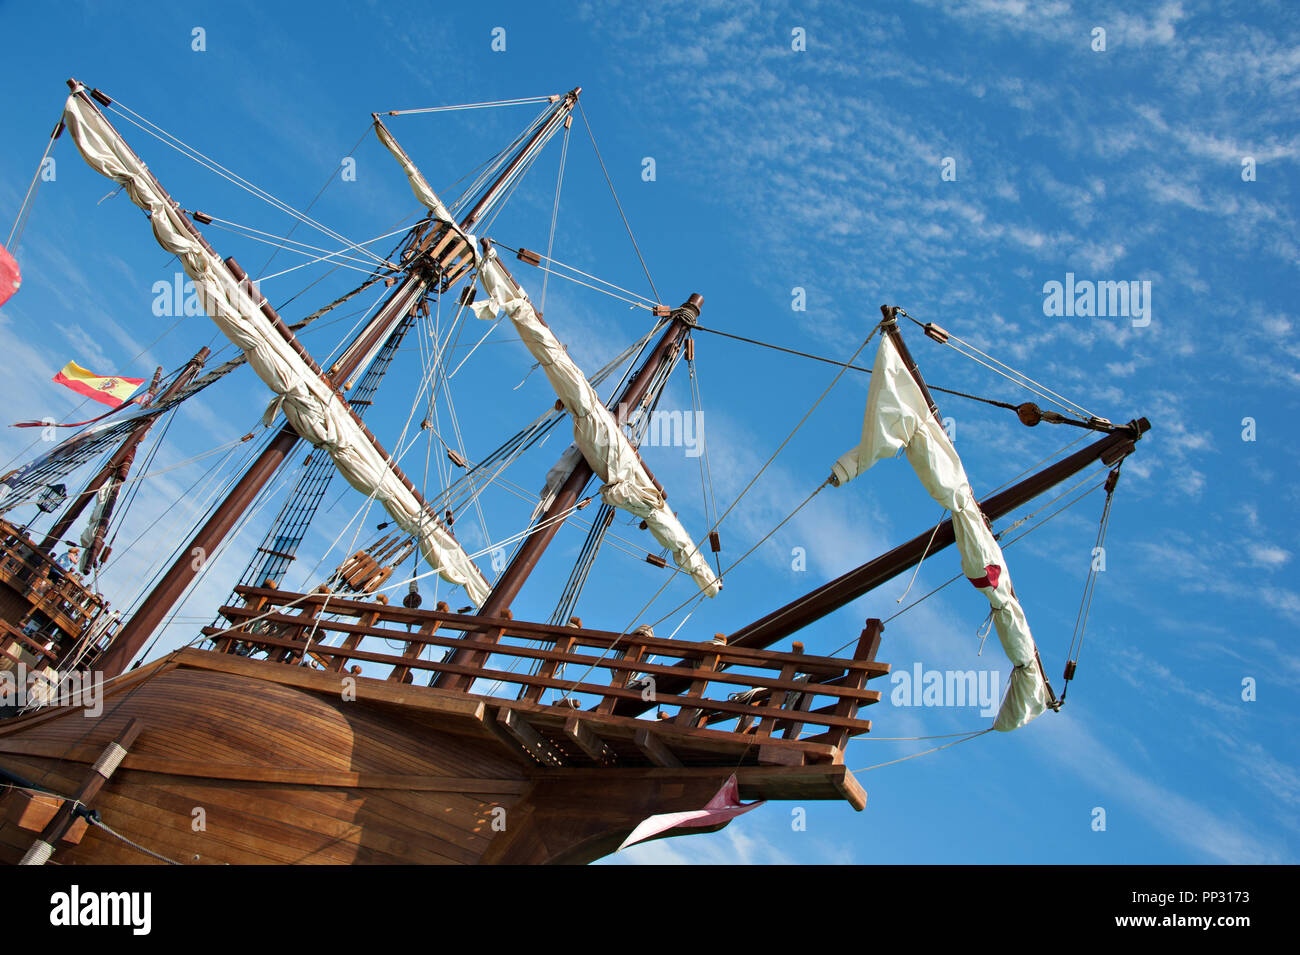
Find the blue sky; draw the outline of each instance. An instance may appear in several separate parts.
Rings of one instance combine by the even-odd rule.
[[[378,4],[65,4],[56,17],[38,7],[0,2],[7,63],[0,73],[0,218],[6,235],[74,75],[300,209],[330,182],[311,214],[355,241],[385,234],[418,210],[398,168],[366,132],[370,112],[558,93],[581,84],[583,106],[657,286],[672,305],[701,292],[704,325],[841,359],[851,356],[887,302],[935,322],[1106,418],[1148,417],[1154,427],[1123,471],[1079,675],[1065,708],[1022,729],[860,774],[870,805],[809,804],[806,829],[793,829],[790,803],[771,803],[717,834],[650,843],[615,862],[1295,862],[1298,850],[1296,563],[1296,307],[1300,10],[1288,3],[1091,4],[982,0],[958,4],[725,3],[397,8]],[[26,285],[0,312],[10,418],[90,416],[48,378],[68,360],[138,378],[181,363],[216,332],[203,316],[177,322],[152,314],[153,283],[175,273],[134,208],[84,165],[65,136],[16,252]],[[757,551],[680,632],[701,638],[735,628],[932,525],[940,514],[902,462],[886,462],[848,487],[826,491]],[[718,502],[726,507],[832,380],[833,368],[701,333],[697,363]],[[103,580],[115,604],[131,600],[151,555],[125,543],[149,525],[174,535],[215,481],[232,472],[250,445],[191,461],[256,429],[268,395],[246,369],[180,412],[121,533],[120,555]],[[846,375],[721,530],[727,554],[743,554],[816,486],[859,435],[866,376]],[[1101,511],[1095,494],[1006,553],[1050,676],[1058,683]],[[643,294],[647,287],[579,121],[572,132],[554,246],[556,258]],[[552,400],[520,344],[495,332],[454,383],[457,420],[471,458],[489,451]],[[976,657],[982,597],[952,587],[888,624],[880,657],[896,667],[1007,669],[995,646]],[[520,108],[393,118],[389,126],[440,191],[504,145],[534,114]],[[939,395],[978,494],[989,491],[1075,437],[1045,425],[1028,431],[1009,412]],[[552,278],[545,316],[585,369],[598,367],[647,329],[645,312]],[[181,204],[282,235],[291,221],[134,128],[123,131]],[[976,708],[895,706],[888,697],[869,711],[876,735],[849,744],[847,765],[864,769],[929,747],[884,739],[950,733],[988,725]],[[637,555],[638,530],[615,522],[633,556],[611,547],[578,606],[587,625],[622,630],[663,579]],[[1043,286],[1070,274],[1092,281],[1150,281],[1152,321],[1045,315]],[[556,140],[488,233],[510,245],[545,249],[559,158]],[[905,328],[923,372],[935,383],[1018,403],[1033,397]],[[233,542],[157,644],[183,644],[224,596],[258,537],[256,526]],[[353,286],[355,273],[313,267],[265,281],[264,291],[291,321]],[[645,455],[693,533],[706,530],[697,462],[680,448],[649,448]],[[804,631],[809,650],[827,652],[854,638],[866,617],[894,614],[905,577]],[[340,534],[361,501],[336,485],[288,585],[319,560],[332,567],[354,538]],[[515,605],[516,615],[546,618],[585,532],[567,529]],[[420,357],[414,344],[401,355],[371,427],[394,444],[416,396]],[[501,491],[456,527],[474,549],[518,531],[531,506]],[[238,236],[208,229],[213,244],[261,276],[301,261]],[[566,442],[559,436],[512,467],[511,480],[532,491]],[[948,551],[922,566],[909,600],[957,572]],[[321,323],[303,338],[318,357],[331,352],[350,322]],[[34,436],[3,428],[0,451],[9,462]],[[676,581],[647,616],[664,614],[691,593]],[[691,408],[683,373],[660,407]],[[438,490],[437,465],[424,475],[420,442],[406,468]],[[541,273],[515,269],[537,300]],[[335,175],[347,155],[356,159],[355,182]],[[335,247],[303,225],[295,239]],[[491,49],[493,28],[505,28],[506,50]]]

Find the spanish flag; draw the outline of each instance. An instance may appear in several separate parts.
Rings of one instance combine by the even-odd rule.
[[[97,376],[74,362],[69,362],[52,380],[57,383],[64,385],[85,396],[114,408],[118,407],[129,398],[144,381],[139,379],[116,376],[108,377]]]

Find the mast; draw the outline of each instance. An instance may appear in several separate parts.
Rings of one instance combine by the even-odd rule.
[[[37,547],[46,554],[50,553],[107,480],[121,469],[123,479],[134,456],[135,450],[155,422],[156,417],[146,417],[136,425],[102,467],[90,480],[84,489],[68,506]],[[194,355],[165,391],[155,399],[154,403],[161,405],[191,382],[201,369],[210,352],[205,346]]]
[[[263,586],[268,579],[278,586],[295,557],[297,549],[336,471],[329,455],[312,453],[301,476],[266,533],[260,546],[251,557],[239,585]],[[416,319],[407,315],[385,342],[374,360],[369,363],[355,391],[350,391],[349,403],[356,411],[359,418],[364,418],[372,403],[370,399],[383,379],[396,351]],[[237,602],[236,596],[232,593],[231,602]]]
[[[585,457],[580,457],[573,470],[522,544],[478,612],[481,617],[499,617],[508,615],[510,605],[564,522],[564,516],[572,508],[595,471]],[[671,358],[700,314],[702,296],[693,293],[672,315],[672,319],[649,356],[628,383],[613,406],[620,411],[636,408],[645,398],[656,369]],[[456,649],[447,662],[474,666],[479,666],[486,655],[483,651]],[[453,689],[468,685],[461,674],[437,673],[430,685]],[[478,639],[492,640],[493,632],[489,630],[479,635]]]
[[[537,523],[499,579],[487,600],[478,611],[478,615],[488,617],[501,616],[513,600],[564,522],[561,516],[575,503],[595,471],[585,458],[580,458],[573,471]],[[687,302],[678,309],[650,355],[626,386],[613,407],[620,409],[637,407],[644,398],[654,376],[653,372],[679,348],[691,325],[701,312],[702,296],[692,293]]]
[[[439,293],[468,270],[468,262],[454,264],[468,244],[454,241],[456,230],[464,234],[490,206],[522,164],[526,156],[557,130],[576,102],[577,89],[558,102],[550,117],[535,131],[457,229],[447,222],[423,235],[411,258],[405,278],[328,374],[322,372],[270,304],[261,300],[261,311],[312,370],[339,392],[378,343],[384,340],[420,296],[447,271],[451,277],[440,284]],[[277,435],[250,466],[143,601],[101,660],[101,668],[110,676],[121,673],[162,620],[274,474],[300,437],[287,420]],[[216,253],[155,177],[152,184],[172,206],[187,232],[215,258]],[[248,277],[231,258],[224,263],[237,282],[245,283]],[[98,113],[79,82],[68,80],[73,93]],[[395,464],[390,466],[423,505],[423,501]],[[96,89],[89,95],[106,106],[112,101]],[[361,426],[371,443],[380,447],[368,430]]]

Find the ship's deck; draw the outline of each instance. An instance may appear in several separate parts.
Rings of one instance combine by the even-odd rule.
[[[721,765],[768,769],[750,777],[770,780],[775,798],[845,798],[859,808],[866,798],[842,766],[842,753],[848,739],[871,729],[857,711],[881,698],[867,683],[890,669],[874,659],[882,628],[870,620],[852,659],[728,646],[722,641],[697,642],[458,614],[445,609],[419,610],[321,593],[301,594],[274,589],[240,587],[246,605],[221,609],[231,628],[204,628],[217,652],[184,650],[177,663],[207,667],[331,693],[353,693],[376,704],[427,710],[496,739],[514,758],[531,768],[567,774],[606,770],[713,769]],[[819,783],[812,767],[839,767]]]

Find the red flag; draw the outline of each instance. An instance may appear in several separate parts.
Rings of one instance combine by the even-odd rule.
[[[21,274],[17,263],[13,256],[0,244],[0,305],[4,304],[19,288],[21,284]]]
[[[697,828],[714,826],[726,822],[763,804],[763,799],[746,805],[740,802],[736,775],[732,774],[715,796],[709,800],[704,809],[654,815],[641,822],[620,846],[620,850],[642,841],[662,834],[674,828]]]

